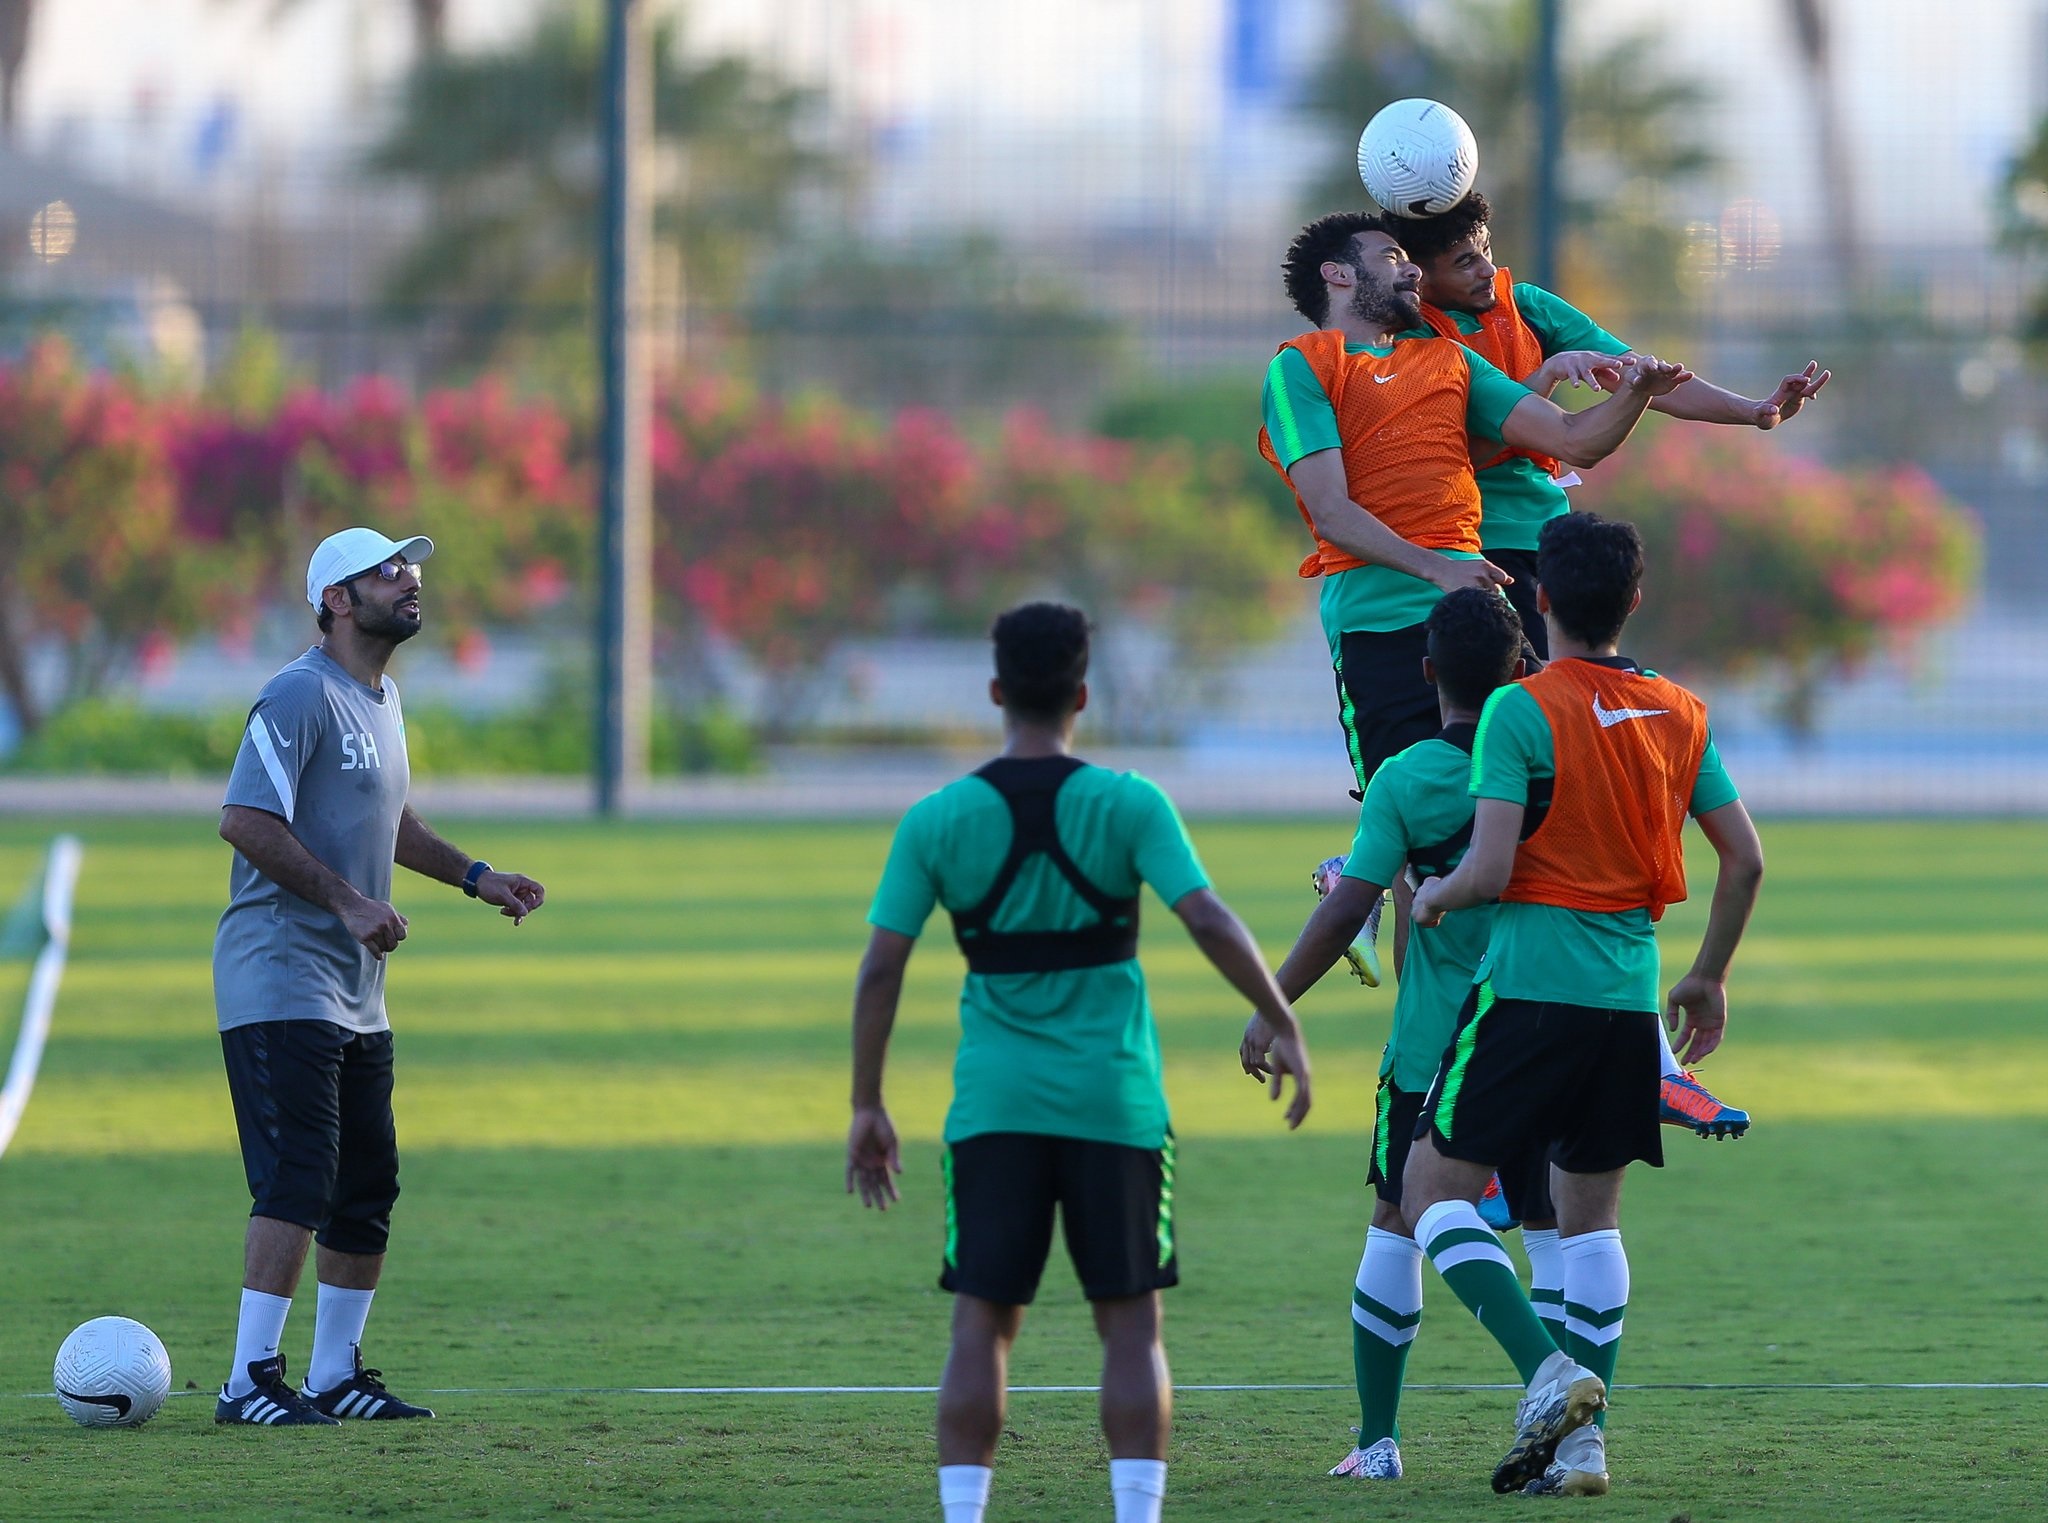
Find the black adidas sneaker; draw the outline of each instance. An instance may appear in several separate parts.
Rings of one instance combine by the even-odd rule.
[[[432,1409],[408,1403],[392,1394],[383,1384],[381,1370],[365,1369],[359,1348],[354,1354],[354,1373],[350,1378],[323,1392],[302,1391],[301,1395],[312,1411],[327,1420],[382,1420],[434,1418]]]
[[[304,1426],[338,1426],[337,1419],[318,1410],[290,1386],[285,1377],[285,1361],[281,1355],[267,1360],[251,1362],[246,1368],[254,1389],[240,1397],[229,1397],[224,1386],[217,1402],[214,1421],[223,1425]]]

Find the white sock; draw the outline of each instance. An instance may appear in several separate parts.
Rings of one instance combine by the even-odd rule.
[[[1160,1523],[1166,1484],[1167,1463],[1162,1460],[1113,1458],[1109,1464],[1115,1523]]]
[[[1661,1017],[1655,1020],[1662,1056],[1662,1078],[1668,1078],[1680,1075],[1683,1070],[1676,1057],[1670,1042],[1669,1034]]]
[[[318,1287],[315,1336],[305,1387],[315,1393],[329,1390],[354,1376],[356,1350],[361,1341],[375,1290],[342,1288],[321,1282]]]
[[[1619,1230],[1603,1230],[1559,1240],[1563,1262],[1566,1326],[1572,1336],[1599,1347],[1618,1341],[1623,1331],[1623,1316],[1630,1292],[1630,1271]]]
[[[1389,1229],[1373,1227],[1368,1230],[1355,1284],[1356,1291],[1406,1320],[1405,1325],[1388,1323],[1385,1318],[1353,1299],[1352,1320],[1389,1344],[1398,1345],[1413,1341],[1417,1330],[1413,1318],[1419,1315],[1423,1304],[1422,1249],[1414,1240]]]
[[[241,1297],[234,1363],[225,1390],[230,1399],[246,1395],[254,1388],[247,1371],[247,1365],[276,1357],[292,1299],[244,1288]]]
[[[1523,1228],[1523,1244],[1531,1272],[1530,1298],[1533,1308],[1562,1348],[1565,1336],[1564,1287],[1564,1262],[1557,1229],[1537,1229]]]
[[[986,1466],[972,1465],[941,1465],[938,1469],[939,1492],[944,1523],[982,1523],[992,1480],[992,1469]]]

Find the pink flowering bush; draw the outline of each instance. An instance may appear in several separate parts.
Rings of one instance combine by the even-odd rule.
[[[197,626],[221,593],[204,550],[188,554],[178,537],[176,503],[165,461],[161,417],[149,399],[124,378],[85,372],[63,342],[46,339],[0,370],[0,689],[24,729],[34,729],[45,715],[28,675],[30,649],[52,641],[62,657],[65,698],[87,693],[137,658],[146,637],[156,630],[182,631]]]
[[[1577,496],[1581,506],[1637,523],[1645,538],[1649,565],[1642,609],[1631,625],[1630,641],[1643,656],[1718,675],[1773,670],[1785,679],[1784,718],[1796,732],[1810,728],[1819,685],[1884,646],[1903,651],[1961,610],[1974,583],[1980,540],[1973,518],[1915,467],[1839,471],[1785,452],[1781,443],[1739,430],[1666,427],[1600,466]]]
[[[1277,625],[1292,578],[1289,550],[1257,502],[1214,487],[1182,452],[1055,432],[1035,417],[1016,415],[992,445],[979,448],[938,411],[910,408],[884,421],[824,400],[785,405],[725,384],[696,383],[665,392],[655,424],[656,578],[670,627],[684,636],[714,631],[742,647],[771,680],[771,729],[801,719],[835,648],[849,638],[904,626],[979,631],[1003,605],[1027,595],[1064,595],[1112,631],[1144,624],[1174,643],[1176,676],[1196,676]],[[1097,666],[1117,724],[1128,733],[1161,693],[1142,694]]]

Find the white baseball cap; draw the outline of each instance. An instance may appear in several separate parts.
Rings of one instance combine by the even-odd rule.
[[[398,541],[368,527],[352,527],[328,536],[314,549],[307,570],[307,599],[316,610],[321,606],[323,590],[396,558],[414,564],[425,561],[435,551],[432,540],[422,535]]]

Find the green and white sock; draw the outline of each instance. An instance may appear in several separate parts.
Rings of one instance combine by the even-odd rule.
[[[1448,1286],[1509,1355],[1525,1383],[1534,1378],[1539,1367],[1559,1348],[1532,1308],[1500,1239],[1485,1225],[1471,1201],[1442,1201],[1428,1208],[1416,1223],[1416,1237]]]
[[[1558,1230],[1523,1228],[1523,1245],[1529,1264],[1531,1278],[1529,1296],[1533,1307],[1560,1346],[1564,1347],[1565,1321],[1563,1286],[1564,1269]]]
[[[1560,1245],[1564,1262],[1565,1348],[1569,1355],[1612,1387],[1630,1285],[1628,1262],[1618,1230],[1604,1230],[1562,1239]],[[1596,1420],[1604,1427],[1606,1414],[1603,1409]]]
[[[1423,1297],[1421,1249],[1415,1241],[1391,1229],[1369,1228],[1355,1283],[1351,1308],[1355,1374],[1361,1409],[1358,1447],[1369,1447],[1382,1439],[1399,1437],[1398,1417],[1405,1367],[1420,1318]]]

